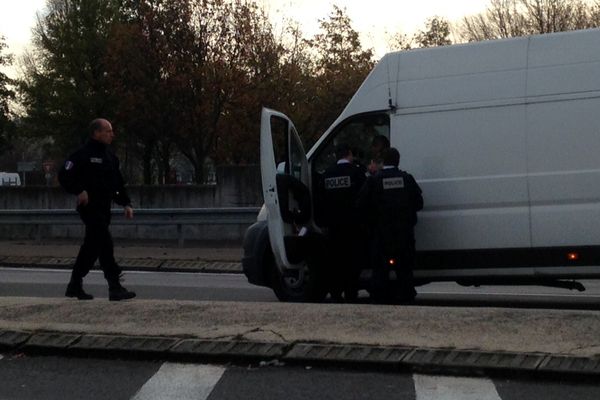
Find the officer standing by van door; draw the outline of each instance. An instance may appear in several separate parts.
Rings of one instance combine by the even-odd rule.
[[[376,302],[411,302],[416,295],[413,280],[413,271],[415,259],[415,248],[414,227],[417,222],[417,212],[423,208],[422,192],[412,175],[399,169],[400,153],[394,148],[390,148],[383,152],[383,169],[375,175],[368,178],[360,192],[357,204],[360,210],[366,213],[370,236],[369,243],[370,262],[373,270],[371,293]],[[396,275],[396,282],[393,286],[389,279],[390,271],[394,271]]]
[[[367,168],[369,175],[375,175],[378,171],[382,169],[383,165],[383,154],[386,150],[390,148],[390,144],[389,140],[386,136],[382,135],[375,135],[372,140],[370,152],[371,157],[370,162]]]
[[[357,212],[356,205],[357,196],[366,178],[364,169],[357,166],[354,162],[353,154],[349,145],[344,143],[338,145],[335,150],[337,162],[326,170],[323,176],[322,187],[324,206],[324,220],[328,230],[331,247],[329,254],[329,274],[328,284],[333,300],[342,301],[342,292],[344,292],[346,301],[352,301],[356,299],[358,292],[358,280],[360,273],[362,254],[361,250],[364,246],[362,219]]]
[[[82,285],[83,280],[98,258],[109,287],[109,300],[116,301],[133,298],[137,294],[124,288],[120,283],[121,268],[117,264],[114,258],[113,242],[109,229],[111,214],[111,206],[113,201],[124,207],[125,217],[129,219],[133,218],[133,211],[119,167],[119,160],[108,148],[114,138],[111,122],[104,119],[94,119],[89,126],[90,137],[86,144],[69,157],[59,172],[59,181],[67,192],[77,196],[77,210],[85,226],[85,238],[75,262],[70,280],[64,296],[74,297],[80,300],[90,300],[94,297],[84,291]]]

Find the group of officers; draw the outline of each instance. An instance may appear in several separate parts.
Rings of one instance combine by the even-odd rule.
[[[415,250],[414,227],[417,222],[417,212],[423,208],[422,192],[412,175],[399,169],[400,154],[397,149],[390,147],[387,137],[381,135],[374,138],[372,144],[372,159],[368,167],[357,165],[351,147],[345,143],[338,144],[335,150],[337,162],[326,170],[320,185],[323,208],[323,223],[327,227],[330,246],[328,265],[328,288],[333,300],[351,302],[357,299],[361,270],[368,265],[372,270],[372,278],[368,289],[373,300],[378,303],[408,303],[414,300],[416,293],[413,281],[413,269],[415,261]]]

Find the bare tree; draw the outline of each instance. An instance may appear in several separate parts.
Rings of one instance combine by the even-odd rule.
[[[491,0],[489,7],[482,13],[467,17],[463,19],[459,33],[461,39],[467,41],[478,41],[492,39],[504,38],[588,28],[600,26],[600,2],[591,3],[590,1],[578,0]]]

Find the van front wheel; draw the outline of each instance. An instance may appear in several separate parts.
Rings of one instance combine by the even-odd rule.
[[[275,263],[271,263],[271,286],[275,294],[280,301],[287,302],[322,302],[327,295],[327,291],[324,285],[324,280],[311,268],[307,265],[303,268],[296,270],[288,270],[283,273],[280,272]]]

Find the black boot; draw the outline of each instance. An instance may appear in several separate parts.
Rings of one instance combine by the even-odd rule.
[[[85,292],[82,287],[82,283],[81,282],[77,282],[71,281],[68,285],[65,294],[66,297],[76,298],[79,300],[92,300],[93,296]]]
[[[109,301],[117,301],[131,299],[136,297],[136,293],[132,291],[129,291],[125,288],[119,284],[109,285]]]

